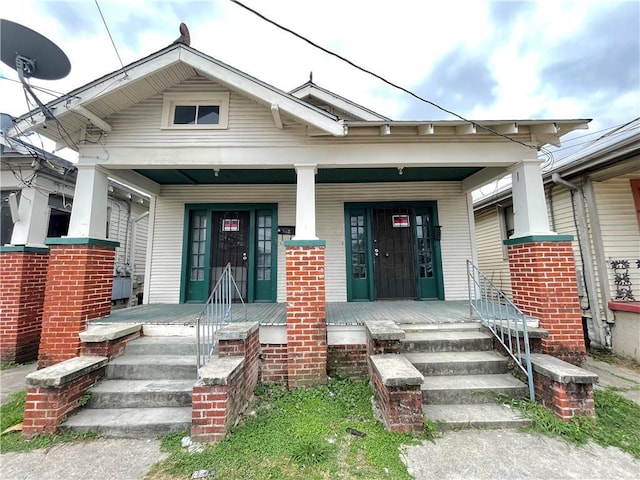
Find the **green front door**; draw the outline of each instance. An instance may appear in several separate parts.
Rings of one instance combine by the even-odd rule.
[[[220,205],[187,205],[186,248],[184,258],[185,271],[183,277],[182,302],[205,302],[210,294],[226,265],[230,264],[240,295],[245,302],[276,302],[276,253],[277,223],[275,206],[234,206],[230,208]]]
[[[437,219],[435,202],[403,203],[395,203],[370,205],[364,204],[347,204],[345,209],[346,219],[347,295],[349,301],[395,300],[417,299],[421,300],[436,299],[444,299],[440,249],[439,240],[435,236]]]

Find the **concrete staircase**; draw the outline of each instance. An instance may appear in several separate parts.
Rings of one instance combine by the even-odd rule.
[[[65,422],[62,426],[76,432],[94,431],[106,436],[121,437],[153,437],[175,431],[189,430],[191,423],[191,395],[197,372],[196,366],[195,341],[194,337],[168,337],[151,336],[139,338],[127,344],[124,354],[108,362],[104,380],[89,390],[90,398],[85,408]]]
[[[481,428],[516,428],[527,425],[529,421],[521,418],[513,409],[495,402],[497,394],[515,398],[527,398],[529,387],[509,373],[507,359],[494,350],[492,335],[476,323],[429,325],[407,324],[401,325],[407,337],[401,342],[402,353],[426,377],[422,386],[423,411],[427,418],[439,423],[440,429]]]

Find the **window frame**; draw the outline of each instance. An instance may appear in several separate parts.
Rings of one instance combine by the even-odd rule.
[[[508,240],[510,237],[508,228],[508,224],[507,217],[510,217],[511,223],[513,224],[514,217],[514,213],[513,204],[506,204],[498,207],[500,229],[501,233],[502,243],[502,256],[503,260],[508,260],[508,247],[504,244],[504,240]]]
[[[162,123],[161,128],[172,130],[220,130],[228,128],[228,118],[229,102],[230,96],[229,92],[202,92],[200,93],[168,93],[164,95],[163,102]],[[176,106],[219,106],[219,120],[217,124],[174,124],[174,114]]]

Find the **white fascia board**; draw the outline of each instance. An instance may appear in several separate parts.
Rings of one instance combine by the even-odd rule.
[[[132,170],[119,169],[111,169],[106,171],[107,175],[111,178],[125,186],[129,186],[134,189],[138,190],[150,196],[159,195],[160,191],[160,185],[153,181],[143,176]]]
[[[504,177],[509,173],[507,167],[499,168],[501,167],[487,167],[466,178],[462,182],[462,187],[463,191],[471,191]]]
[[[66,115],[98,97],[102,97],[122,88],[127,84],[141,79],[180,60],[179,49],[175,49],[148,60],[129,69],[119,71],[50,102],[46,105],[53,111],[55,117]],[[41,112],[21,121],[8,133],[12,136],[19,132],[26,132],[34,129],[45,123],[45,116]]]
[[[233,90],[238,91],[270,109],[272,104],[277,104],[280,110],[290,115],[306,125],[316,127],[334,136],[345,136],[345,130],[342,120],[337,120],[313,109],[301,102],[295,101],[287,95],[265,86],[248,77],[231,70],[227,67],[219,64],[185,49],[181,49],[180,58],[183,62],[207,76]]]

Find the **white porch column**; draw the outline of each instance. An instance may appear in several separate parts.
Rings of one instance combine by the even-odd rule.
[[[69,238],[83,238],[106,239],[106,222],[108,187],[108,175],[98,167],[77,165],[78,171],[73,204],[68,234]]]
[[[550,230],[545,196],[540,167],[541,161],[536,159],[523,160],[510,169],[512,174],[512,184],[514,219],[514,231],[513,238],[541,235],[556,235]]]
[[[18,210],[19,219],[14,225],[11,240],[11,245],[40,246],[44,246],[44,241],[47,234],[49,215],[48,194],[37,190],[36,188],[23,188],[21,192]]]
[[[292,240],[318,240],[316,233],[315,185],[315,177],[317,170],[316,165],[295,165],[297,176],[296,211],[296,233]]]

